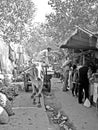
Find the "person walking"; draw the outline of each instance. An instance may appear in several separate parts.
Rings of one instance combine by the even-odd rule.
[[[72,85],[73,83],[72,90],[72,94],[73,96],[77,96],[78,92],[78,72],[77,67],[74,63],[73,67],[72,76]]]
[[[72,76],[73,68],[71,66],[69,72],[69,77],[68,82],[69,90],[72,90],[73,85],[72,82]]]
[[[88,73],[88,68],[87,64],[84,64],[79,70],[79,90],[78,101],[80,104],[83,103],[83,90],[84,88],[85,96],[85,100],[86,98],[89,99],[89,81],[87,73]]]
[[[69,85],[68,87],[69,83],[68,85],[69,76],[69,72],[71,67],[71,61],[69,60],[66,62],[65,63],[63,66],[63,73],[64,83],[63,88],[63,92],[65,92],[69,90]]]
[[[64,67],[64,81],[63,92],[69,91],[68,90],[68,84],[69,72],[69,65],[68,65]]]

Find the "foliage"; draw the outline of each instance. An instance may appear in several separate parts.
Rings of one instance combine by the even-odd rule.
[[[91,31],[96,32],[98,31],[98,1],[96,0],[49,0],[48,4],[50,5],[55,12],[52,13],[46,16],[47,20],[46,26],[47,30],[47,34],[52,37],[58,43],[62,42],[63,41],[68,37],[69,37],[72,32],[76,29],[76,25],[81,26],[79,27],[85,28]]]
[[[28,34],[29,32],[29,39],[27,40],[28,44],[27,45],[26,41],[24,45],[28,54],[28,55],[32,57],[34,55],[32,54],[38,53],[42,50],[47,48],[48,47],[52,47],[52,49],[53,49],[55,45],[52,40],[49,36],[45,35],[46,31],[43,25],[39,24],[34,25],[36,26],[32,25],[30,25],[29,30]]]
[[[0,27],[1,33],[5,42],[8,43],[12,42],[17,43],[17,42],[20,43],[23,39],[23,38],[26,34],[25,24],[27,24],[29,20],[30,21],[33,17],[33,15],[35,11],[34,3],[30,0],[0,0]]]

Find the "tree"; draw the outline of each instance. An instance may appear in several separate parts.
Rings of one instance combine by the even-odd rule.
[[[98,1],[96,0],[49,0],[48,4],[51,6],[54,11],[54,12],[46,16],[47,20],[46,26],[48,35],[52,37],[57,43],[59,43],[63,41],[70,36],[75,29],[76,29],[76,25],[81,26],[79,27],[85,28],[93,32],[98,31]]]
[[[29,37],[27,41],[27,42],[24,43],[24,45],[28,54],[28,55],[32,57],[35,52],[39,53],[40,51],[47,48],[48,47],[52,47],[52,49],[55,48],[55,44],[53,42],[52,38],[46,35],[46,31],[45,27],[41,24],[37,24],[34,26],[35,25],[30,25],[29,32],[28,33]]]
[[[2,35],[5,42],[8,43],[12,42],[17,43],[17,42],[20,43],[22,41],[26,34],[26,30],[25,25],[29,23],[28,22],[33,18],[33,15],[35,11],[35,7],[33,2],[31,1],[33,0],[0,0],[0,29],[2,33],[1,35]]]

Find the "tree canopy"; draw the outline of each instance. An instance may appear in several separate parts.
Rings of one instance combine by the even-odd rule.
[[[52,37],[53,37],[54,40],[59,43],[59,42],[63,41],[68,37],[69,37],[72,32],[76,29],[76,25],[89,30],[95,32],[97,32],[98,30],[98,1],[96,0],[49,0],[48,4],[51,6],[54,11],[54,12],[46,16],[47,20],[46,29],[47,27],[47,34]]]
[[[28,54],[28,55],[32,57],[35,52],[39,53],[41,51],[44,49],[46,49],[48,47],[53,48],[51,49],[57,48],[51,37],[50,37],[46,35],[46,31],[45,27],[41,24],[36,24],[34,25],[30,26],[32,25],[30,25],[28,33],[29,36],[27,42],[24,42],[24,45]]]
[[[2,35],[5,42],[8,43],[12,42],[17,43],[17,42],[20,43],[23,39],[26,33],[25,24],[27,24],[33,17],[35,11],[35,7],[33,2],[31,1],[33,0],[0,0],[0,29],[1,35]]]

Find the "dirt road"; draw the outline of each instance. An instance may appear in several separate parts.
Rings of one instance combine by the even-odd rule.
[[[70,119],[74,124],[76,126],[77,130],[98,130],[98,111],[96,111],[96,108],[92,106],[93,107],[87,108],[82,105],[84,104],[79,104],[77,100],[77,98],[72,96],[71,91],[66,92],[62,92],[62,89],[63,85],[60,81],[59,79],[54,79],[56,78],[52,79],[52,91],[54,91],[55,95],[58,100],[58,102],[60,102],[62,106],[62,108],[66,114],[67,114]]]
[[[9,123],[5,125],[0,125],[0,130],[52,130],[52,128],[50,128],[47,116],[45,111],[42,105],[41,109],[36,106],[32,104],[31,93],[22,92],[18,95],[20,96],[17,96],[13,104],[13,109],[15,113],[15,115],[10,117]],[[43,103],[41,99],[42,104],[43,106]]]

